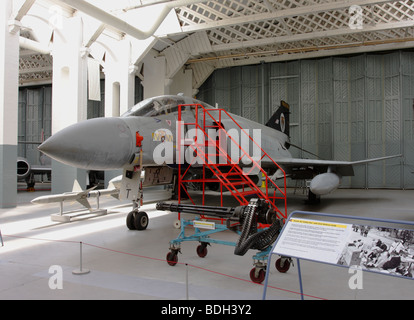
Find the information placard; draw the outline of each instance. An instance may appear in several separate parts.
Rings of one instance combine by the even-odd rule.
[[[301,276],[300,260],[302,259],[345,267],[350,267],[380,274],[394,276],[414,280],[414,222],[353,216],[313,212],[294,211],[289,216],[269,255],[268,262],[269,266],[273,254],[285,257],[296,258],[302,300],[304,297]],[[348,222],[357,220],[361,221],[386,223],[387,226],[373,226],[373,225],[336,222],[341,219]],[[266,294],[270,268],[267,268],[263,294],[263,299],[266,299]],[[392,228],[388,226],[393,224],[410,226],[410,229]],[[333,218],[335,221],[313,219],[314,216],[323,217],[322,219]],[[297,218],[293,215],[301,215]]]
[[[291,219],[287,225],[277,244],[274,249],[274,253],[284,256],[288,256],[305,259],[314,260],[322,262],[336,264],[339,260],[344,247],[352,229],[352,225],[348,224],[327,222],[323,221],[303,219]]]
[[[274,254],[332,264],[348,267],[357,266],[365,270],[410,278],[414,278],[414,231],[412,230],[356,224],[350,224],[299,218],[293,218],[288,221],[273,250]]]

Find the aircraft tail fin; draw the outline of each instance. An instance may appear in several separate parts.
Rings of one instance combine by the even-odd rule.
[[[280,106],[276,111],[271,117],[266,124],[266,126],[273,128],[289,136],[289,120],[290,108],[289,104],[282,100]]]

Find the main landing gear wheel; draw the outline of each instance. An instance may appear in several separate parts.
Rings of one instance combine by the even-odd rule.
[[[135,211],[131,211],[127,216],[126,220],[126,224],[129,230],[144,230],[147,228],[149,221],[148,215],[144,212]]]
[[[251,269],[250,273],[250,277],[251,281],[255,283],[259,283],[259,284],[263,282],[265,278],[266,273],[264,269],[262,268],[257,268],[255,267]]]

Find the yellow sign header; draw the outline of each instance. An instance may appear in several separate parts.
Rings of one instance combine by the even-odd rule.
[[[347,225],[331,223],[318,221],[304,220],[294,219],[289,220],[292,222],[293,222],[306,224],[323,226],[341,228],[346,228],[347,226]]]

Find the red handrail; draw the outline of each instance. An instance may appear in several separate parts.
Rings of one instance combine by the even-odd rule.
[[[246,191],[239,192],[233,183],[227,178],[229,173],[234,169],[244,181],[244,183],[250,187],[254,193],[258,194],[262,198],[267,200],[272,206],[276,213],[285,218],[287,217],[286,180],[286,176],[285,172],[253,138],[248,134],[226,110],[222,109],[206,109],[200,104],[187,104],[183,105],[179,105],[178,121],[182,121],[181,112],[181,107],[191,106],[195,107],[195,122],[185,123],[183,125],[193,126],[204,134],[204,141],[194,141],[188,146],[197,152],[197,156],[201,155],[204,164],[215,174],[217,178],[230,192],[243,206],[249,203],[244,196]],[[223,164],[210,163],[209,156],[203,151],[206,144],[206,137],[213,143],[217,143],[206,132],[206,119],[208,115],[215,125],[210,127],[214,127],[222,130],[226,135],[241,151],[241,155],[238,162],[245,156],[251,161],[252,167],[250,171],[257,167],[260,171],[265,179],[265,193],[255,184],[243,170],[228,154],[220,145],[215,144],[221,155],[225,156],[227,163]],[[222,113],[229,119],[260,149],[262,155],[259,162],[266,156],[274,165],[278,169],[283,173],[284,181],[284,191],[268,176],[266,172],[255,159],[253,159],[225,129],[221,123]],[[181,156],[181,129],[179,127],[177,141],[179,151],[178,168],[179,166],[178,185],[179,185],[178,194],[179,200],[181,196],[181,183],[190,181],[203,182],[203,204],[204,202],[204,186],[205,182],[214,181],[211,179],[205,179],[205,167],[203,164],[203,179],[182,180],[190,166],[185,171],[181,176],[181,165],[182,161]],[[284,199],[284,213],[274,204],[276,199]],[[223,165],[232,167],[228,172],[224,173],[218,168]],[[199,116],[199,107],[203,113],[202,126],[200,125]],[[269,187],[274,187],[273,197],[269,195]],[[211,113],[218,112],[218,121]],[[276,189],[283,195],[276,197]],[[192,202],[194,203],[187,191],[186,191]]]

